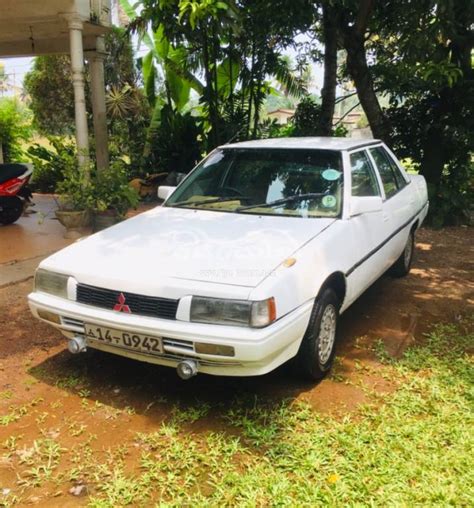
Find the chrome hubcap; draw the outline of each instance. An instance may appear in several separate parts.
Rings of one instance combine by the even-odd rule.
[[[334,345],[336,333],[336,325],[337,313],[335,307],[332,305],[327,305],[323,312],[320,326],[318,348],[318,355],[320,363],[324,364],[327,362],[331,355]]]
[[[404,258],[405,266],[407,269],[409,265],[411,260],[413,245],[411,236],[410,236],[406,245],[404,253]]]

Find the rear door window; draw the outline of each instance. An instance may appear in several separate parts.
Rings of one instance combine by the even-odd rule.
[[[407,184],[399,169],[383,147],[370,148],[370,152],[377,166],[383,185],[385,193],[387,199],[397,193],[399,189],[400,189]]]

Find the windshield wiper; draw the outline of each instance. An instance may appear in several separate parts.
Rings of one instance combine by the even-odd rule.
[[[326,195],[326,193],[307,193],[305,194],[301,194],[295,195],[269,202],[270,203],[263,203],[245,206],[237,208],[235,211],[239,212],[255,208],[266,207],[273,207],[295,201],[300,201],[313,198],[320,197]]]
[[[185,201],[179,202],[171,205],[169,206],[181,207],[191,205],[200,205],[216,203],[230,201],[238,200],[240,201],[246,197],[240,196],[232,196],[230,197],[222,197],[214,198],[207,200],[201,200]]]

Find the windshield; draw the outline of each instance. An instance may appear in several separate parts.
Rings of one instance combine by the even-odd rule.
[[[226,148],[216,150],[195,169],[179,186],[164,206],[203,209],[227,212],[254,214],[265,214],[304,217],[336,217],[340,215],[342,190],[342,158],[340,152],[327,150],[287,149],[251,149]]]

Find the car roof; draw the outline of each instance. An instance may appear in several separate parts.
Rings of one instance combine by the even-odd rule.
[[[350,150],[361,147],[381,143],[381,140],[367,138],[361,139],[334,137],[293,137],[291,138],[273,138],[240,142],[223,145],[219,148],[280,148],[303,149],[345,150]]]

